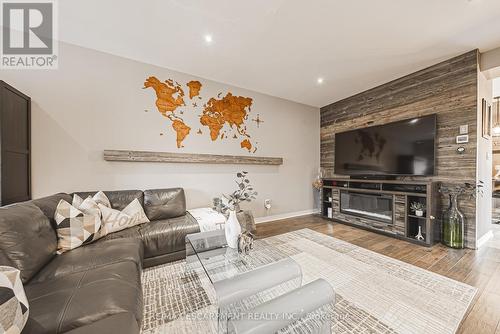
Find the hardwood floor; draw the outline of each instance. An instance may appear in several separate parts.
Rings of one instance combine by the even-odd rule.
[[[318,216],[311,215],[272,222],[257,224],[257,237],[262,238],[280,234],[304,228],[308,228],[334,237],[425,269],[471,285],[477,287],[479,291],[472,303],[466,316],[459,329],[458,333],[490,334],[500,334],[500,228],[496,227],[494,231],[495,237],[479,250],[457,250],[448,248],[440,244],[428,248],[360,229],[329,221]]]

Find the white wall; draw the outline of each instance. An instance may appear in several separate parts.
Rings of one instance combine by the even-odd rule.
[[[500,76],[500,46],[499,48],[493,49],[486,52],[481,53],[480,58],[480,70],[482,71],[486,78],[491,79],[495,78]],[[496,94],[492,96],[497,96]]]
[[[477,131],[478,135],[477,156],[477,180],[484,183],[483,193],[479,193],[476,199],[476,245],[478,245],[478,241],[492,229],[492,183],[491,179],[492,173],[492,154],[493,150],[491,138],[487,139],[482,137],[482,98],[486,99],[489,106],[492,102],[492,82],[486,78],[484,74],[478,71],[478,126]]]
[[[319,167],[319,109],[202,79],[162,68],[67,44],[61,43],[58,70],[1,71],[1,79],[32,97],[32,162],[33,194],[35,198],[62,191],[165,188],[179,186],[185,188],[189,208],[210,205],[212,198],[235,189],[234,174],[243,168],[250,173],[250,178],[259,194],[257,202],[242,206],[252,209],[257,217],[309,210],[314,209],[312,181]],[[205,99],[226,92],[253,98],[251,118],[259,114],[264,121],[258,129],[255,122],[247,121],[253,143],[258,142],[258,151],[253,155],[284,157],[283,166],[251,166],[108,162],[102,160],[103,149],[115,149],[217,154],[252,155],[239,147],[240,140],[229,139],[211,142],[207,128],[199,124],[198,116],[202,111],[189,105],[182,116],[192,129],[181,150],[176,147],[175,134],[169,121],[156,110],[154,89],[142,89],[144,80],[153,75],[162,81],[170,78],[184,85],[191,80],[200,80],[203,85],[201,94]],[[273,200],[273,208],[267,214],[263,207],[264,198]],[[196,134],[198,127],[202,129],[203,135]]]
[[[493,86],[493,97],[499,97],[500,95],[500,78],[496,78],[492,80]]]

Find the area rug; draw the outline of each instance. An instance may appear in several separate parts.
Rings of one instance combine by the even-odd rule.
[[[319,278],[327,280],[335,289],[336,299],[332,332],[337,333],[455,333],[477,291],[474,287],[365,249],[335,238],[308,229],[304,229],[261,240],[293,258],[302,268],[304,284]],[[203,275],[185,271],[185,261],[181,261],[144,270],[142,278],[144,297],[144,316],[142,334],[163,333],[216,333],[216,322],[213,316],[216,312],[215,300],[208,279]]]

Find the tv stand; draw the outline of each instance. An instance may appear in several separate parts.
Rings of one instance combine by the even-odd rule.
[[[379,181],[390,180],[396,180],[397,178],[396,176],[384,175],[371,175],[367,176],[361,175],[352,175],[354,176],[350,176],[350,180],[370,180],[374,181],[381,180]]]
[[[325,218],[349,225],[354,226],[426,246],[430,246],[440,238],[440,227],[438,222],[435,218],[439,211],[438,204],[438,183],[429,181],[412,181],[392,180],[341,178],[323,179],[323,185],[321,191],[321,215]],[[423,214],[414,211],[411,207],[413,203],[419,203],[426,207]]]

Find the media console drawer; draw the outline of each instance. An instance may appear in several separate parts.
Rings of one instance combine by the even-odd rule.
[[[425,194],[427,191],[427,185],[425,184],[383,184],[382,186],[382,190],[387,191],[391,191],[409,193],[414,193]]]

